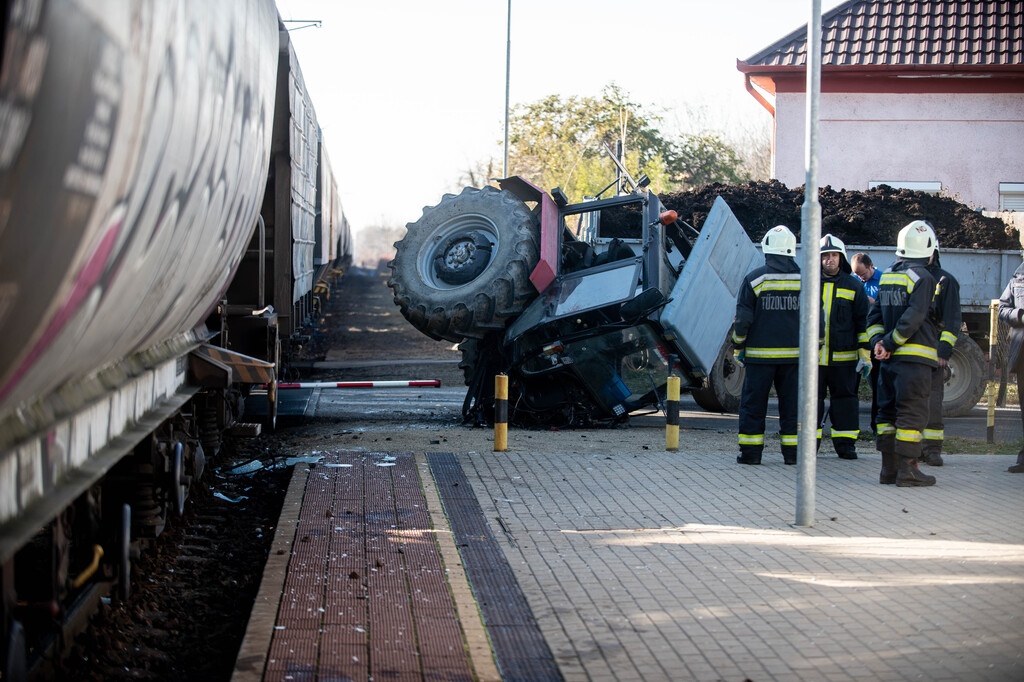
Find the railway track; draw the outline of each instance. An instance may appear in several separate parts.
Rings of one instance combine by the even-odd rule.
[[[43,662],[33,673],[41,679],[110,680],[229,680],[234,660],[259,583],[291,468],[274,468],[273,438],[262,438],[244,443],[212,472],[206,484],[190,497],[185,514],[142,552],[133,570],[132,593],[126,602],[104,594],[90,626],[70,640],[70,630],[59,638],[48,662]],[[227,474],[235,466],[250,460],[258,454],[268,466],[245,475]],[[52,659],[65,651],[63,660]]]

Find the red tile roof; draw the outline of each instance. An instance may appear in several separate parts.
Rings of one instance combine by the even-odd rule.
[[[884,67],[897,68],[909,66],[948,67],[992,67],[1024,64],[1024,0],[953,1],[929,0],[851,0],[822,15],[823,67]],[[752,66],[766,67],[763,71],[772,71],[772,67],[804,66],[806,61],[807,26],[799,29],[746,60],[744,72]]]

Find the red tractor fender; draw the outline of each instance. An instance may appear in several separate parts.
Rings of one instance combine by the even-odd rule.
[[[559,231],[558,208],[549,194],[519,175],[498,180],[499,187],[513,194],[525,202],[535,202],[540,208],[541,231],[540,236],[540,260],[533,270],[529,278],[539,293],[543,293],[556,277],[559,254]]]

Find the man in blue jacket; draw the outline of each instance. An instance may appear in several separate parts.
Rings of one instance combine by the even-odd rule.
[[[754,270],[746,276],[739,290],[732,337],[736,362],[746,367],[739,409],[739,449],[738,464],[761,465],[769,391],[774,386],[777,394],[780,423],[781,449],[785,464],[797,464],[797,410],[801,275],[795,260],[796,238],[787,227],[780,225],[770,229],[761,242],[766,264]]]
[[[1024,382],[1021,377],[1024,372],[1024,263],[1017,269],[1004,290],[1000,299],[998,313],[999,319],[1010,325],[1010,344],[1007,370],[1016,374],[1022,421],[1024,427]],[[1016,463],[1007,470],[1012,473],[1024,473],[1024,446],[1017,455]]]

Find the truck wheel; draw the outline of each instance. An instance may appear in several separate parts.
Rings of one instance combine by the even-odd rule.
[[[987,360],[977,343],[966,334],[960,333],[949,360],[949,376],[944,385],[942,409],[943,417],[954,417],[966,415],[979,401],[986,389],[986,374]]]
[[[738,412],[742,390],[744,374],[744,369],[736,364],[733,360],[733,343],[727,339],[723,345],[708,377],[708,388],[692,391],[693,398],[703,410],[715,412]]]
[[[537,219],[523,202],[511,193],[488,186],[480,189],[466,188],[458,195],[446,194],[436,206],[426,208],[418,222],[408,224],[406,237],[395,243],[396,255],[388,265],[393,272],[388,284],[402,313],[412,325],[432,338],[457,342],[467,338],[479,338],[490,331],[504,329],[506,320],[519,314],[537,294],[528,278],[539,259],[539,225]]]

